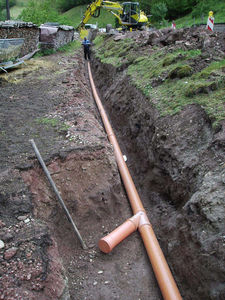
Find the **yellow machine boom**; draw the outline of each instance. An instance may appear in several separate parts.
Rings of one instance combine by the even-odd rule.
[[[137,28],[145,25],[148,21],[148,19],[144,12],[139,10],[139,3],[137,2],[126,2],[122,4],[118,2],[107,1],[101,0],[97,0],[88,5],[88,6],[86,10],[82,19],[81,23],[78,25],[77,30],[79,30],[85,26],[90,18],[93,17],[98,17],[100,14],[100,9],[102,8],[107,10],[111,12],[118,20],[120,25],[130,27],[137,27]]]

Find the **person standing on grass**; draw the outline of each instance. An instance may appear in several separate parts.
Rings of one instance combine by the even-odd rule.
[[[90,46],[91,44],[89,40],[85,37],[82,43],[84,50],[84,57],[86,61],[87,59],[90,60]]]

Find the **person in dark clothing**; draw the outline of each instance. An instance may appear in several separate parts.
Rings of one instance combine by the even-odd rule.
[[[86,61],[87,59],[90,60],[90,46],[91,44],[89,40],[85,37],[82,43],[84,50],[84,57]]]

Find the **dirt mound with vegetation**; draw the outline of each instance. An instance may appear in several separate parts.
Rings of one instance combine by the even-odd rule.
[[[225,292],[223,282],[225,274],[224,263],[224,227],[225,213],[224,206],[225,184],[225,92],[225,59],[224,55],[225,33],[211,33],[203,29],[193,28],[177,30],[167,29],[150,32],[137,32],[118,35],[98,36],[95,40],[95,60],[93,64],[95,80],[117,133],[124,152],[128,158],[128,166],[131,170],[139,189],[140,194],[162,247],[181,289],[184,299],[222,299]]]

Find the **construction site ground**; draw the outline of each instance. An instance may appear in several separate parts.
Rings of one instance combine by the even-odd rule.
[[[128,300],[162,300],[161,294],[139,234],[135,232],[108,254],[102,253],[98,248],[97,241],[133,215],[119,174],[112,147],[108,140],[91,93],[86,64],[81,49],[72,54],[57,53],[49,56],[28,60],[26,64],[6,74],[0,73],[0,299],[9,300],[107,300],[111,299]],[[125,73],[128,63],[124,58],[124,64],[117,69],[111,65],[103,63],[93,55],[91,62],[94,78],[115,131],[145,208],[184,300],[223,300],[224,252],[224,207],[223,202],[225,175],[224,166],[225,124],[223,120],[214,130],[210,119],[201,106],[192,104],[173,116],[160,117],[156,110],[132,84]],[[83,250],[38,162],[30,142],[33,138],[66,205],[89,249]],[[171,40],[169,29],[166,33],[150,33],[148,37],[134,33],[139,52],[155,48],[155,41],[170,52],[177,38],[184,38],[183,31]],[[192,61],[194,71],[202,68],[213,61],[213,55]],[[195,31],[191,31],[187,47],[203,45],[199,36]],[[224,50],[221,46],[224,38],[215,36],[219,60]],[[160,85],[163,80],[156,79],[155,86]]]
[[[162,299],[156,283],[139,235],[135,233],[108,255],[101,253],[97,246],[98,240],[132,215],[130,207],[122,186],[113,154],[113,150],[107,139],[90,91],[86,66],[81,52],[70,56],[58,54],[30,61],[22,68],[1,76],[0,104],[1,128],[0,158],[1,162],[0,185],[0,201],[1,205],[0,222],[1,231],[0,238],[5,243],[0,252],[1,269],[0,299],[14,300],[49,299],[143,299]],[[73,230],[57,200],[35,156],[30,139],[34,140],[83,238],[88,246],[88,250],[83,250]]]

